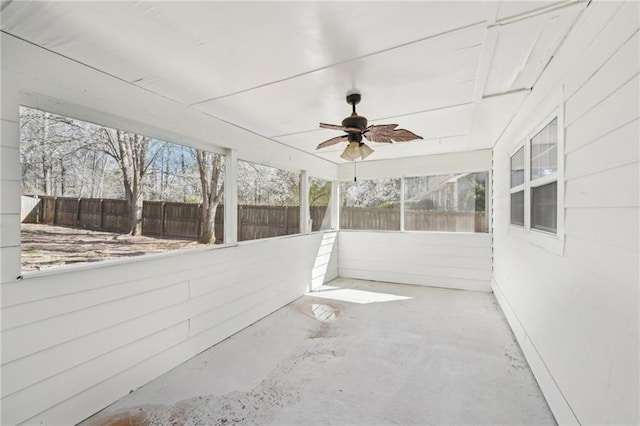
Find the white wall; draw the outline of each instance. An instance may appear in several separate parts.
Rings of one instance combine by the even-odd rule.
[[[106,262],[88,266],[65,267],[56,271],[20,275],[20,207],[19,108],[20,104],[219,152],[228,147],[240,158],[290,170],[304,169],[317,176],[334,180],[338,170],[334,164],[286,147],[203,114],[2,33],[2,95],[0,151],[0,287],[2,311],[2,374],[1,424],[8,425],[24,422],[53,425],[73,425],[120,397],[302,295],[314,283],[337,276],[334,246],[336,232],[318,233],[241,243],[237,246],[208,248]]]
[[[31,275],[21,281],[2,284],[2,425],[22,423],[57,425],[74,424],[149,381],[302,295],[311,285],[311,271],[322,243],[323,233],[241,243],[237,246],[168,253]]]
[[[639,232],[639,196],[640,188],[639,165],[639,3],[591,2],[494,149],[494,290],[558,421],[562,424],[638,424],[639,384]],[[530,127],[540,123],[557,105],[556,96],[564,107],[565,135],[564,165],[565,178],[558,188],[564,191],[564,251],[544,248],[509,225],[509,154],[523,139]]]
[[[339,255],[338,274],[341,277],[409,284],[479,291],[491,291],[491,234],[473,233],[402,232],[340,231],[338,250]]]

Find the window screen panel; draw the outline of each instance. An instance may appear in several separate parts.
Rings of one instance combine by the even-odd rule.
[[[524,183],[524,167],[525,163],[524,158],[524,145],[511,157],[511,188],[515,187]]]
[[[531,139],[531,180],[533,180],[557,172],[558,156],[558,137],[557,118],[556,118]]]
[[[557,233],[557,182],[553,182],[542,186],[531,188],[531,228],[553,233]]]
[[[309,215],[311,222],[311,231],[335,229],[331,221],[331,209],[330,211],[332,192],[332,182],[318,178],[310,177],[309,180]]]
[[[511,224],[517,225],[524,226],[524,191],[520,191],[511,194]]]
[[[356,182],[340,182],[340,189],[341,199],[340,206],[340,229],[390,230],[400,230],[400,178],[381,178],[379,179],[360,179]]]
[[[404,229],[410,231],[467,232],[488,232],[486,213],[486,186],[488,179],[488,172],[477,172],[413,177],[405,178],[404,211]]]

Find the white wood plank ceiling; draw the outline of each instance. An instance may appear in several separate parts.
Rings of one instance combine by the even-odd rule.
[[[2,2],[2,31],[18,37],[200,111],[273,140],[341,164],[342,144],[316,152],[316,144],[341,133],[317,128],[320,121],[339,124],[351,111],[344,98],[348,90],[357,89],[363,94],[357,111],[373,124],[396,123],[423,136],[424,140],[391,145],[372,143],[374,160],[490,148],[499,136],[540,75],[587,3],[582,1],[544,2],[204,2],[151,1],[147,2],[12,2]]]

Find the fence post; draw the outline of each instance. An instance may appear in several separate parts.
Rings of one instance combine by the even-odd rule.
[[[40,199],[36,193],[35,197],[38,203],[37,205],[36,222],[37,223],[41,223],[44,219],[44,199],[43,201],[41,197]]]
[[[289,235],[289,207],[287,206],[285,206],[285,210],[284,214],[285,218],[285,227],[284,225],[285,230],[284,235]]]
[[[204,203],[202,203],[198,205],[198,209],[196,215],[195,236],[198,240],[203,234],[203,232],[201,234],[201,230],[203,231],[203,209]],[[214,237],[214,243],[215,241],[215,235]]]
[[[104,229],[104,199],[100,199],[100,228],[103,229]]]
[[[160,236],[163,237],[166,229],[166,213],[165,202],[162,202],[161,207],[161,229]]]
[[[57,214],[58,206],[57,197],[54,197],[54,203],[53,201],[54,206],[53,219],[53,225],[56,225],[57,221]]]
[[[81,205],[82,198],[78,198],[78,202],[76,212],[76,226],[79,226],[80,224]]]

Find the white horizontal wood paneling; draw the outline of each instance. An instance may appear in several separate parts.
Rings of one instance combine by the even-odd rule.
[[[87,417],[105,406],[104,400],[115,400],[122,397],[122,383],[146,383],[167,371],[167,365],[178,365],[211,346],[210,341],[219,342],[241,329],[250,325],[258,319],[265,316],[299,296],[298,292],[287,292],[266,301],[252,310],[240,314],[211,328],[205,332],[191,338],[108,379],[96,386],[89,388],[65,401],[65,402],[31,418],[27,424],[37,424],[58,425],[69,424],[69,412],[84,413],[81,417]]]
[[[165,308],[188,299],[188,284],[182,281],[170,286],[128,297],[112,302],[102,304],[85,309],[70,312],[2,332],[2,359],[3,363],[9,362],[30,354],[125,321],[131,320],[144,314]],[[10,319],[11,314],[2,312]]]
[[[339,260],[338,273],[342,277],[394,282],[400,283],[482,291],[490,291],[491,269],[491,236],[487,234],[400,232],[341,231],[338,246]]]
[[[592,2],[565,41],[497,144],[494,148],[493,187],[494,289],[559,424],[635,424],[639,422],[639,354],[640,280],[638,266],[640,255],[640,178],[638,143],[640,139],[638,94],[640,65],[638,59],[639,4],[635,2],[618,3]],[[561,86],[564,90],[565,126],[564,184],[559,186],[564,192],[565,250],[559,255],[532,244],[509,224],[509,154],[527,131],[555,107],[549,101]]]
[[[612,131],[599,139],[597,143],[581,145],[578,149],[571,151],[565,151],[565,178],[569,180],[607,170],[636,162],[640,159],[640,147],[634,137],[640,124],[638,120],[636,119]],[[592,161],[594,157],[599,159],[597,162]]]
[[[595,106],[566,128],[566,150],[572,151],[583,144],[591,142],[596,140],[632,121],[638,118],[636,114],[638,106],[638,94],[640,91],[640,76],[637,75],[629,81],[623,83],[619,88],[595,105]]]
[[[3,408],[3,423],[13,424],[24,420],[24,413],[39,413],[62,402],[69,397],[105,380],[118,373],[145,360],[151,356],[161,352],[183,340],[189,326],[186,321],[170,328],[151,335],[133,343],[110,352],[81,364],[61,374],[56,375],[39,382],[35,385],[7,396],[2,400]]]
[[[42,421],[46,424],[74,424],[151,379],[279,308],[303,294],[311,286],[312,270],[318,254],[327,255],[322,233],[246,242],[238,246],[143,257],[90,268],[44,274],[32,274],[20,282],[3,285],[2,375],[2,424],[36,423]],[[44,289],[43,294],[38,299],[36,289]]]
[[[584,85],[572,96],[567,99],[566,106],[565,119],[568,126],[585,114],[594,108],[597,103],[614,93],[620,88],[621,83],[625,83],[638,74],[637,64],[640,60],[640,34],[636,33],[632,37],[625,42],[602,67],[593,77],[586,81]]]

